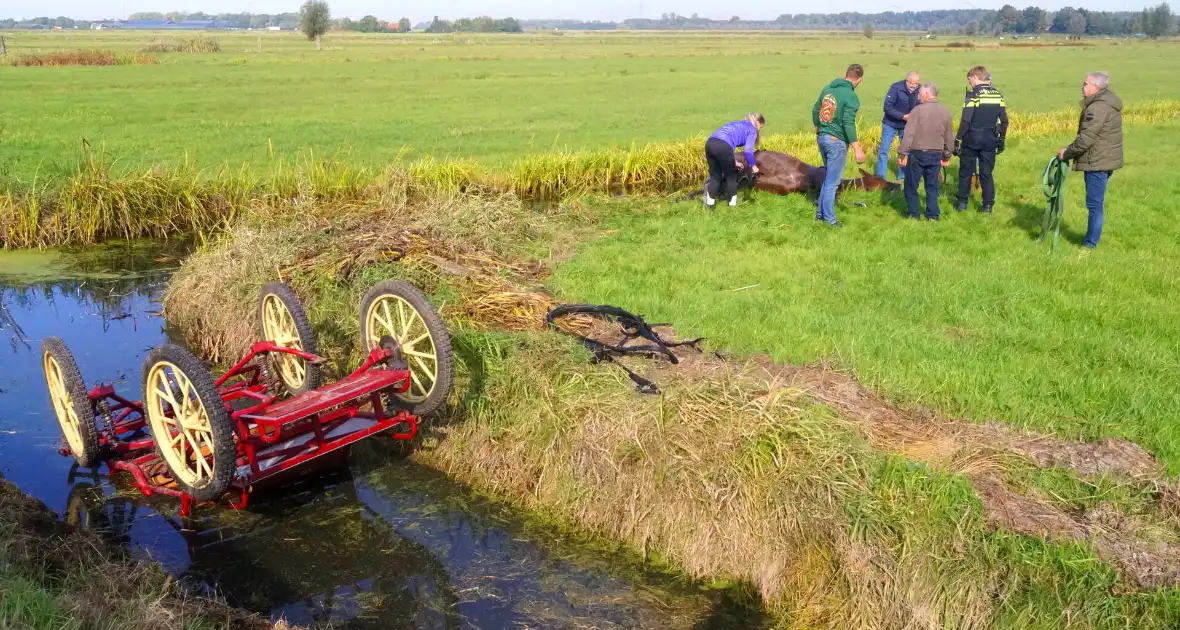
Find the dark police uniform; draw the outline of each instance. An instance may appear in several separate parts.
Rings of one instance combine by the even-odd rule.
[[[962,112],[960,124],[955,142],[955,153],[960,159],[957,209],[965,209],[970,193],[970,176],[978,171],[978,178],[982,191],[982,212],[991,212],[995,199],[995,190],[993,176],[996,155],[1003,152],[1009,119],[1002,94],[989,83],[980,83],[968,94]]]

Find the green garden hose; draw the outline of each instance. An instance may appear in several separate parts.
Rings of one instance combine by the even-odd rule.
[[[1053,234],[1051,249],[1055,250],[1059,244],[1061,218],[1064,210],[1064,190],[1065,180],[1068,173],[1068,161],[1059,159],[1055,155],[1045,167],[1042,176],[1042,191],[1048,203],[1044,217],[1042,231],[1037,242],[1043,241],[1046,235],[1052,230]]]

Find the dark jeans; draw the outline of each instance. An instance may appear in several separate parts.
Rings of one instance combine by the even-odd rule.
[[[940,186],[938,179],[941,168],[941,156],[940,152],[924,151],[911,151],[908,156],[904,181],[904,192],[908,207],[909,215],[915,218],[919,216],[919,198],[918,187],[919,181],[924,180],[926,193],[926,219],[940,219],[940,210],[938,202]]]
[[[705,144],[705,153],[709,171],[709,177],[706,183],[706,191],[709,197],[715,200],[727,200],[737,193],[737,175],[734,151],[725,141],[711,137]]]
[[[981,151],[963,147],[960,154],[959,181],[957,200],[959,204],[966,204],[970,196],[970,179],[978,164],[978,178],[982,191],[982,206],[987,207],[993,207],[995,200],[995,190],[993,177],[996,155],[995,149]]]
[[[1086,192],[1086,206],[1089,212],[1088,225],[1087,231],[1083,245],[1089,248],[1096,248],[1101,236],[1104,220],[1104,198],[1109,180],[1112,175],[1112,171],[1086,171],[1084,177]]]

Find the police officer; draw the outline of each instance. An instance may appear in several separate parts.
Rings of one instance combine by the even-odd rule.
[[[971,90],[963,107],[960,124],[956,137],[954,154],[960,158],[959,173],[959,187],[955,210],[962,211],[967,209],[972,174],[977,172],[982,192],[982,205],[980,212],[991,214],[995,200],[995,189],[993,175],[996,155],[1003,152],[1008,124],[1008,118],[1002,94],[991,85],[991,77],[984,66],[976,66],[969,71],[967,77]]]

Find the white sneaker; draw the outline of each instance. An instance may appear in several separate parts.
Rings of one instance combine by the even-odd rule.
[[[706,192],[704,194],[704,201],[707,206],[712,207],[716,204],[715,200]]]
[[[738,199],[737,195],[735,195],[730,199],[729,203],[729,207],[736,207],[738,204]]]

